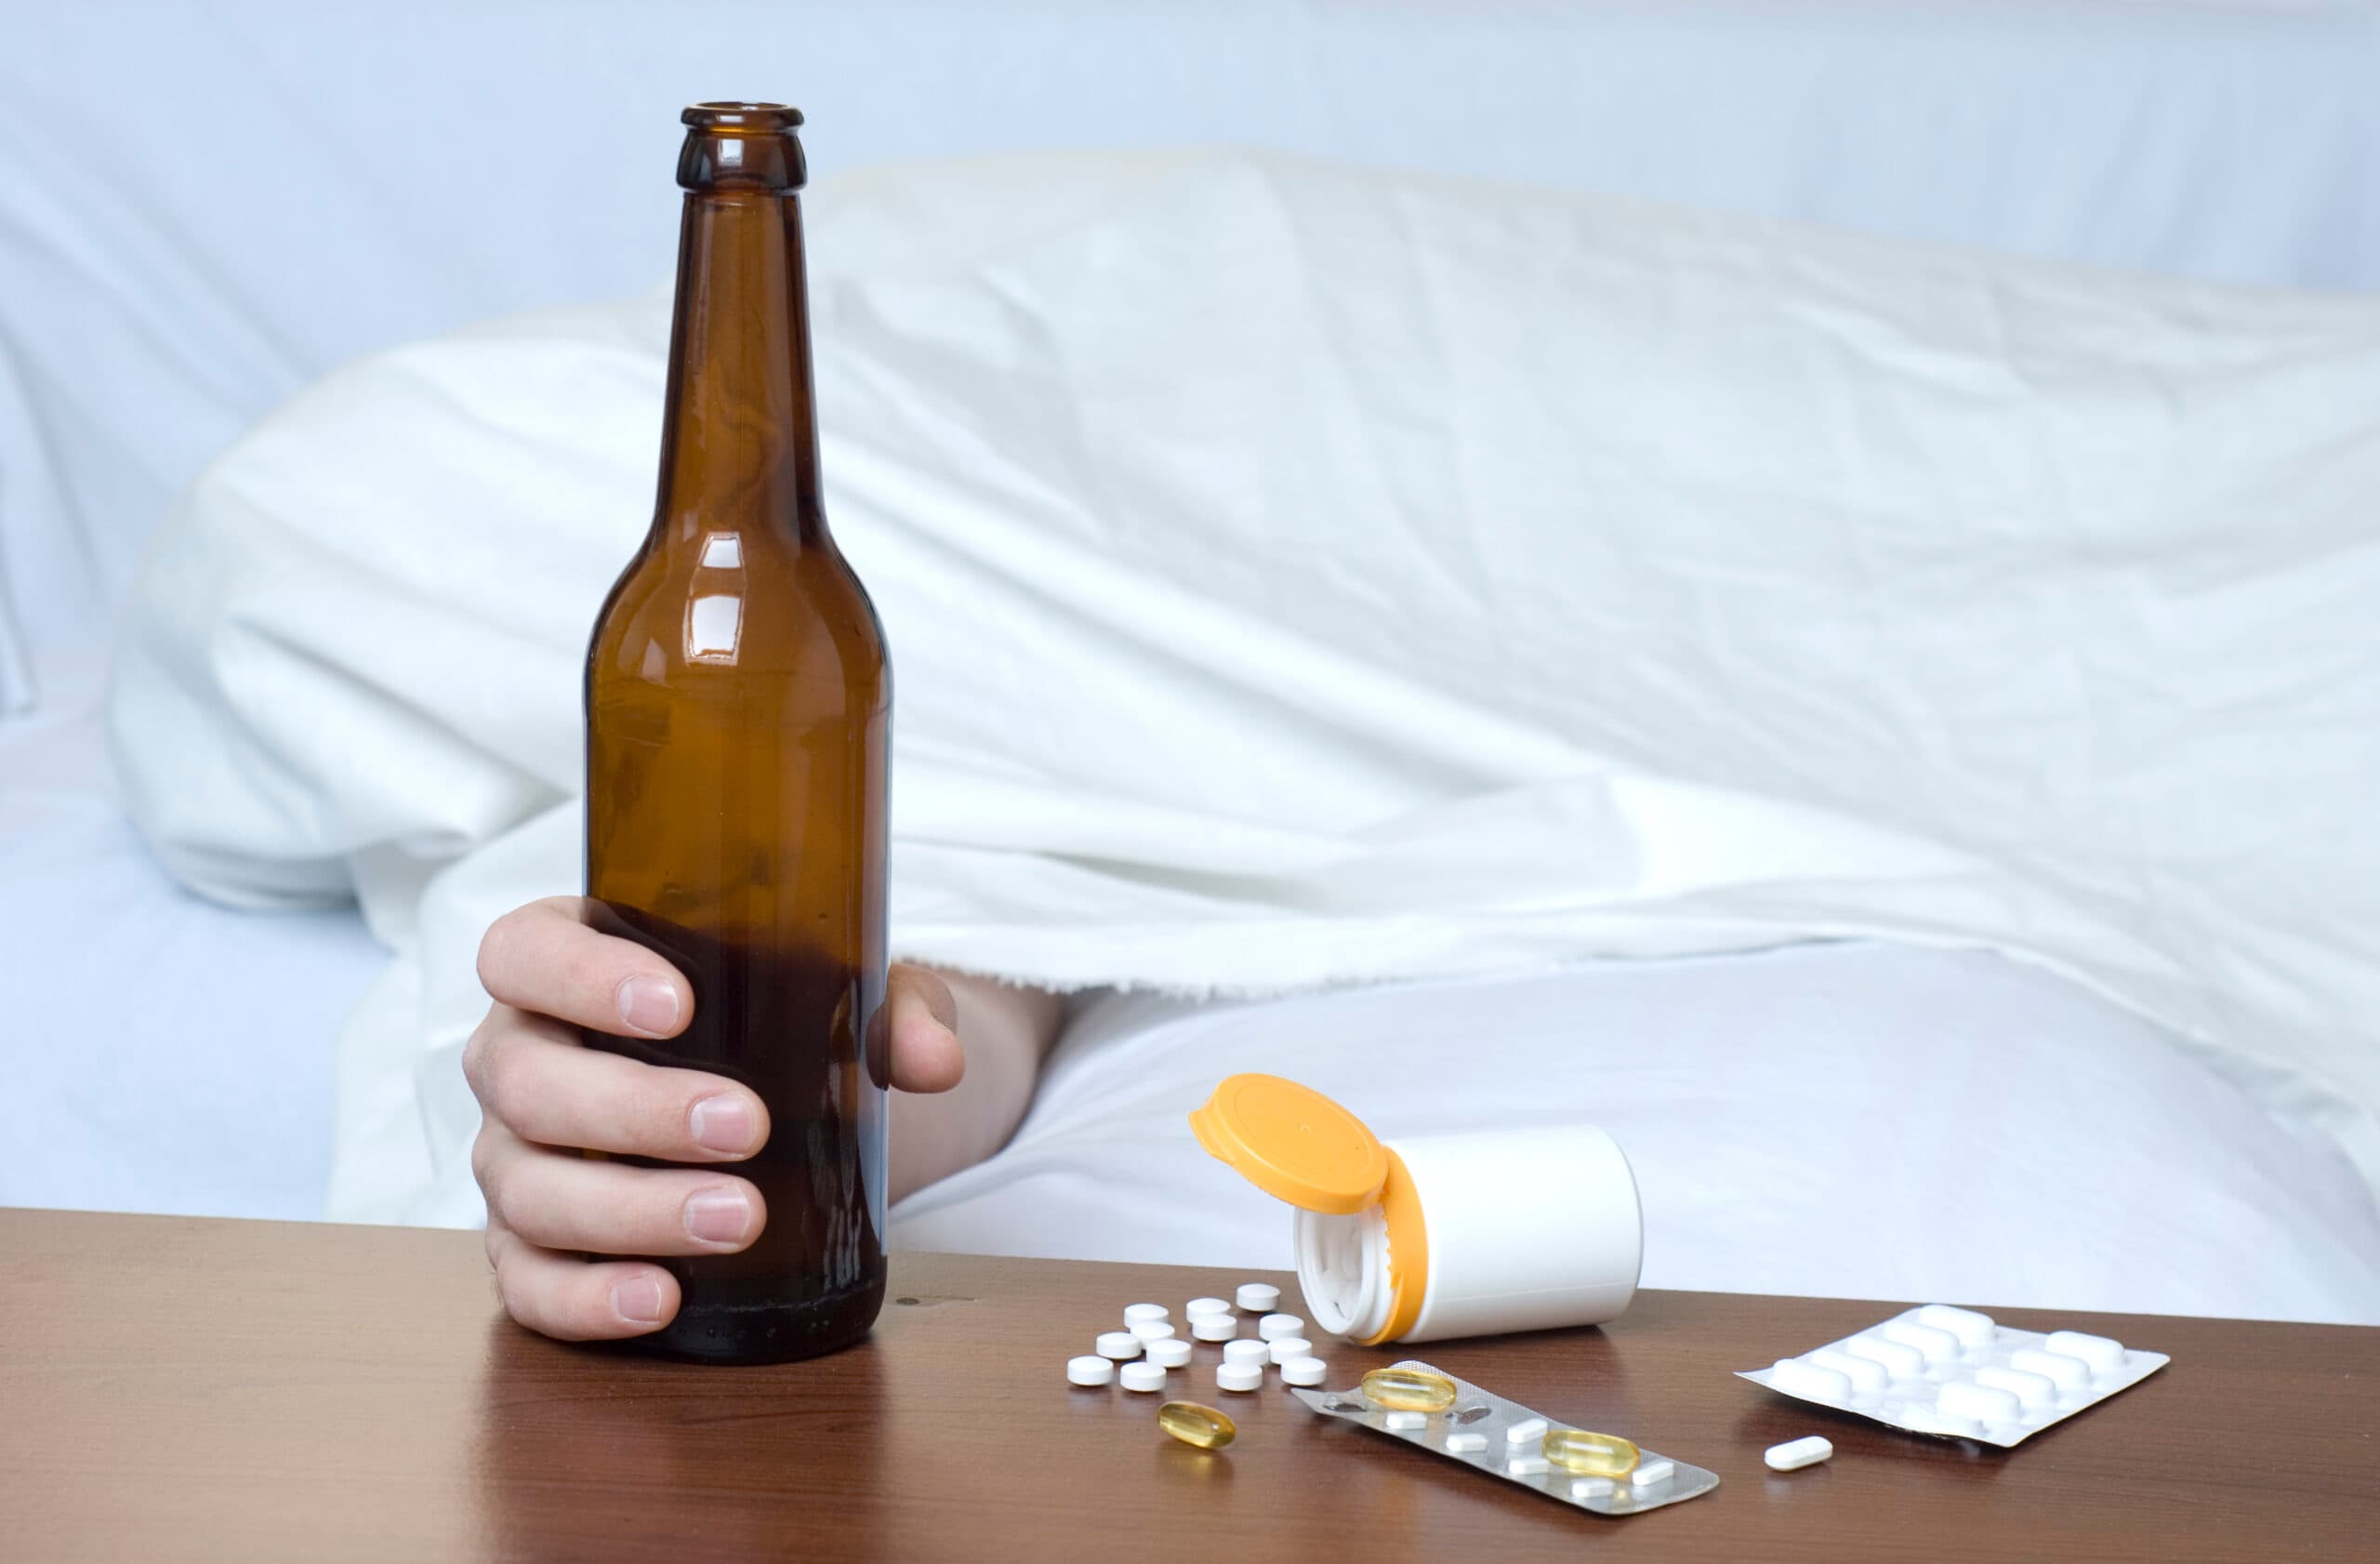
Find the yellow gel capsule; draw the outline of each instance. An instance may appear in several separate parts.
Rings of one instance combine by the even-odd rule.
[[[1636,1468],[1640,1460],[1640,1450],[1626,1438],[1583,1430],[1564,1428],[1552,1431],[1543,1438],[1542,1454],[1554,1465],[1576,1474],[1614,1478],[1625,1478]]]
[[[1200,1449],[1214,1450],[1229,1445],[1236,1438],[1236,1424],[1227,1414],[1197,1403],[1183,1401],[1169,1401],[1159,1407],[1157,1419],[1161,1429],[1174,1438]]]
[[[1367,1372],[1360,1385],[1365,1398],[1376,1406],[1402,1411],[1438,1412],[1451,1405],[1458,1396],[1455,1385],[1445,1376],[1429,1371],[1402,1368],[1382,1368]]]

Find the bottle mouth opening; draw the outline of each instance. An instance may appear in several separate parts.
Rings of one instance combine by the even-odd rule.
[[[722,100],[699,102],[689,106],[681,113],[681,123],[689,126],[724,133],[771,134],[798,128],[804,121],[799,109],[779,103]]]
[[[1370,1342],[1387,1329],[1395,1299],[1388,1274],[1389,1259],[1386,1222],[1378,1205],[1344,1216],[1298,1210],[1293,1226],[1300,1285],[1312,1317],[1328,1332]]]

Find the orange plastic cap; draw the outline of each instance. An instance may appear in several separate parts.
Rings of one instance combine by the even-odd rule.
[[[1389,1173],[1388,1150],[1368,1126],[1342,1107],[1309,1088],[1276,1076],[1249,1073],[1224,1079],[1203,1107],[1190,1115],[1189,1121],[1201,1146],[1261,1189],[1296,1207],[1325,1214],[1351,1214],[1368,1208],[1380,1196]]]

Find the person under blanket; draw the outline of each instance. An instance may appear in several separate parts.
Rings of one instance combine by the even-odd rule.
[[[463,1070],[483,1110],[471,1166],[487,1203],[485,1245],[505,1309],[522,1326],[565,1340],[621,1339],[651,1332],[671,1320],[681,1302],[677,1280],[663,1266],[633,1260],[588,1261],[582,1254],[691,1255],[735,1253],[753,1243],[768,1220],[760,1190],[731,1169],[764,1144],[771,1126],[759,1095],[733,1080],[696,1070],[658,1067],[581,1046],[579,1027],[660,1040],[678,1034],[691,1020],[692,985],[657,953],[588,926],[583,897],[556,896],[529,903],[495,921],[481,943],[478,970],[493,1003],[464,1049]],[[1024,1115],[1064,1007],[1057,994],[896,962],[890,968],[892,1200],[987,1158],[1005,1143]],[[647,1168],[576,1155],[582,1149],[709,1166]]]

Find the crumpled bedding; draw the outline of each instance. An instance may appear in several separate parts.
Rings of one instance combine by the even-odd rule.
[[[810,199],[813,308],[830,518],[886,620],[897,676],[892,919],[899,953],[1032,981],[1247,994],[1860,935],[1996,949],[2059,972],[2151,1017],[2268,1102],[2320,1121],[2379,1178],[2380,846],[2368,828],[2380,763],[2380,554],[2368,524],[2380,455],[2380,306],[2175,285],[1528,189],[1232,154],[1148,154],[919,165],[837,180]],[[667,334],[665,296],[497,323],[339,372],[258,428],[194,486],[146,560],[114,692],[113,728],[135,815],[180,875],[226,900],[278,904],[356,895],[396,961],[343,1037],[337,1213],[466,1221],[471,1107],[452,1059],[481,1008],[470,952],[496,911],[577,882],[578,666],[595,605],[647,524]]]

